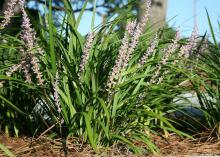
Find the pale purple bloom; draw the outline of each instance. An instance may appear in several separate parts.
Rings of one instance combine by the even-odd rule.
[[[188,58],[189,56],[189,52],[195,49],[197,44],[196,41],[197,36],[198,38],[198,27],[199,26],[195,25],[192,33],[188,41],[188,52],[185,52],[185,57]]]
[[[195,25],[192,33],[188,41],[186,42],[188,43],[180,48],[180,52],[178,54],[178,58],[180,59],[182,57],[188,58],[189,56],[189,52],[195,48],[196,46],[196,39],[198,34],[198,30],[197,25]],[[163,80],[166,75],[171,71],[167,70],[162,74],[163,75],[159,77],[157,84],[160,84]],[[176,65],[177,64],[179,60],[174,60],[173,65]]]
[[[33,28],[31,28],[31,25],[30,20],[25,10],[25,0],[11,0],[6,11],[4,12],[4,16],[5,18],[0,25],[0,26],[4,28],[10,21],[10,19],[14,14],[14,7],[18,1],[21,10],[22,16],[22,23],[21,28],[22,26],[21,38],[25,44],[25,48],[22,48],[20,51],[24,57],[21,62],[22,63],[12,66],[6,74],[8,76],[10,76],[16,71],[21,67],[25,75],[26,81],[26,82],[31,83],[31,72],[30,68],[32,67],[33,72],[36,74],[36,77],[38,81],[38,85],[42,85],[43,84],[42,73],[40,72],[39,65],[39,61],[37,57],[36,57],[34,53],[36,52],[42,55],[43,54],[43,50],[39,47],[36,41],[36,34]]]
[[[198,34],[198,30],[197,25],[195,25],[192,33],[188,41],[186,42],[188,43],[180,48],[180,52],[178,54],[178,58],[180,59],[182,57],[188,58],[189,56],[189,52],[195,48],[196,46],[196,39]],[[162,76],[159,77],[157,84],[161,83],[165,76],[166,75],[169,73],[169,70],[168,70],[164,72]],[[174,60],[173,65],[174,65],[178,63],[178,60]]]
[[[10,67],[9,71],[6,72],[6,75],[9,77],[20,68],[22,67],[22,64],[15,64],[17,65],[12,65],[14,66]]]
[[[29,69],[30,71],[30,65],[28,64],[24,64],[22,67],[22,69],[25,75],[26,81],[28,83],[32,83],[30,72]]]
[[[86,41],[82,56],[82,59],[80,65],[80,72],[78,73],[82,73],[83,72],[85,67],[88,62],[89,58],[89,52],[91,51],[93,43],[93,41],[95,37],[95,33],[94,32],[90,32],[92,33],[89,33]]]
[[[135,21],[137,20],[129,22],[128,23],[126,27],[126,28],[128,35],[133,35],[137,22]]]
[[[160,84],[163,80],[166,75],[171,71],[167,70],[161,75],[163,76],[160,76],[157,82],[157,84]]]
[[[179,59],[183,57],[188,58],[189,56],[190,51],[191,51],[196,47],[197,43],[196,44],[196,39],[198,35],[198,29],[197,25],[195,25],[191,35],[187,42],[187,44],[182,46],[180,49],[180,53],[179,51],[178,56]],[[178,63],[178,60],[175,60],[173,63],[174,65]]]
[[[173,42],[169,45],[167,49],[164,50],[166,51],[164,56],[160,62],[157,66],[157,70],[156,71],[152,77],[150,81],[150,83],[154,83],[158,82],[156,81],[160,74],[160,70],[162,69],[162,66],[167,64],[167,62],[172,54],[173,54],[178,47],[178,42],[180,39],[180,33],[178,30],[175,37],[176,38],[172,40]],[[159,78],[160,83],[163,79],[163,75],[161,78]]]
[[[9,4],[8,2],[8,7],[4,12],[4,18],[0,25],[1,29],[5,28],[10,22],[12,16],[14,16],[14,8],[18,0],[10,0]]]
[[[36,45],[35,40],[36,40],[35,38],[36,34],[34,30],[31,27],[31,26],[30,20],[25,10],[25,0],[19,0],[19,2],[22,14],[22,30],[21,37],[23,41],[24,41],[29,52],[29,53],[33,51],[31,51]]]
[[[57,71],[56,75],[55,82],[53,83],[54,95],[53,95],[56,107],[57,107],[58,113],[61,113],[61,107],[59,99],[59,95],[58,90],[59,86],[58,88],[59,84],[59,75]]]
[[[195,48],[196,46],[196,38],[198,34],[198,29],[196,24],[190,38],[189,39],[186,45],[185,45],[180,48],[180,52],[178,54],[178,58],[180,59],[182,57],[188,58],[189,56],[189,52]],[[166,75],[171,71],[167,70],[162,74],[163,75],[159,77],[157,84],[160,84],[163,80]],[[173,65],[176,65],[177,64],[179,60],[174,60]]]
[[[173,41],[168,47],[165,53],[165,56],[163,58],[161,62],[162,65],[165,65],[167,62],[169,58],[172,54],[178,47],[178,42],[180,38],[180,33],[181,32],[177,31],[176,36],[174,40],[171,41]]]
[[[126,31],[123,39],[122,40],[122,44],[119,50],[119,54],[114,66],[110,74],[107,85],[109,90],[110,89],[118,82],[120,78],[120,74],[125,70],[132,55],[138,43],[140,37],[144,30],[145,29],[149,14],[150,14],[151,6],[151,2],[152,1],[148,0],[146,8],[146,12],[145,12],[144,16],[138,24],[137,25],[135,20],[134,22],[129,22],[126,27]],[[130,42],[130,38],[131,36],[131,40]]]
[[[22,27],[21,38],[24,42],[27,50],[27,53],[33,53],[31,54],[37,53],[41,55],[43,55],[43,49],[40,47],[39,46],[36,40],[36,33],[34,29],[33,29],[29,18],[25,10],[25,0],[19,0],[19,2],[22,14],[22,25],[21,25]]]
[[[150,45],[147,50],[143,55],[139,61],[139,65],[144,65],[147,61],[147,60],[154,51],[156,47],[158,44],[159,40],[157,35],[156,33],[155,37]]]
[[[38,79],[38,85],[43,85],[42,73],[40,72],[39,65],[39,60],[34,56],[30,59],[32,59],[31,62],[31,63],[33,67],[34,68],[32,68],[34,73],[36,74],[36,78]]]
[[[147,22],[149,17],[151,13],[151,0],[149,0],[146,2],[146,6],[144,15],[141,20],[139,24],[140,25],[140,29],[145,29],[146,23]]]
[[[129,43],[129,37],[133,34],[135,26],[136,26],[136,21],[132,21],[134,22],[129,22],[126,27],[126,31],[124,36],[122,40],[122,43],[119,49],[119,54],[116,60],[113,68],[112,69],[111,73],[110,73],[107,85],[110,90],[116,83],[116,81],[118,78],[122,68],[126,55],[127,51],[128,51]]]
[[[159,77],[161,69],[162,69],[162,66],[160,64],[156,66],[157,69],[153,76],[152,75],[151,79],[149,83],[156,83],[157,79],[157,77]]]
[[[137,25],[134,31],[133,36],[131,40],[131,43],[129,45],[128,52],[126,54],[123,65],[122,70],[123,71],[125,70],[132,55],[139,41],[140,36],[141,36],[145,29],[146,25],[147,22],[151,11],[151,2],[152,1],[148,0],[146,4],[146,9],[143,17],[139,23]]]
[[[30,82],[31,79],[30,70],[26,69],[31,67],[31,66],[27,64],[33,64],[32,65],[32,69],[33,71],[36,75],[36,77],[38,81],[38,85],[43,85],[42,73],[40,71],[40,67],[38,58],[35,56],[34,52],[36,52],[36,51],[40,54],[44,53],[43,52],[43,51],[38,45],[36,41],[36,34],[33,28],[31,28],[31,25],[30,20],[25,10],[25,0],[19,0],[19,4],[21,9],[22,15],[22,25],[21,39],[24,41],[27,53],[32,55],[28,55],[25,57],[28,57],[23,59],[26,60],[24,65],[25,67],[23,68],[25,73],[27,82]],[[22,52],[24,53],[24,48]],[[29,62],[30,60],[30,63]]]

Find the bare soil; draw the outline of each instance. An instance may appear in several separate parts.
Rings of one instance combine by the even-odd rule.
[[[98,155],[94,153],[94,151],[87,145],[80,143],[78,139],[68,139],[66,145],[67,147],[66,150],[61,139],[56,139],[52,140],[49,138],[44,136],[39,138],[33,139],[29,137],[21,137],[17,138],[13,137],[7,137],[3,134],[0,134],[0,143],[4,144],[10,150],[19,157],[64,157],[66,151],[68,157],[79,157],[102,156],[119,156],[117,157],[129,156],[133,157],[137,155],[131,155],[131,152],[124,150],[122,151],[114,147],[107,149],[100,149],[102,153]],[[186,139],[182,140],[174,134],[165,139],[161,137],[155,136],[154,141],[161,150],[160,154],[154,155],[150,154],[147,156],[166,156],[173,157],[205,155],[220,155],[220,140],[217,138],[211,137],[208,133],[204,133],[199,135],[199,137],[194,140],[190,139]],[[0,157],[4,157],[4,153],[0,150]]]

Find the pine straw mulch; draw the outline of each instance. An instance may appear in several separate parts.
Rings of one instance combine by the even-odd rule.
[[[88,145],[84,145],[75,141],[80,141],[77,139],[68,139],[66,145],[67,146],[66,151],[64,151],[63,143],[61,139],[57,139],[53,140],[45,136],[39,138],[33,139],[25,137],[21,137],[17,138],[13,137],[7,137],[1,133],[0,138],[0,142],[9,148],[13,153],[19,157],[64,157],[65,153],[64,152],[68,152],[67,156],[74,157],[79,157],[102,156],[111,156],[126,157],[124,156],[136,157],[131,152],[125,149],[121,150],[114,146],[108,149],[104,149],[100,148],[102,153],[96,156],[94,152]],[[175,157],[203,155],[220,155],[220,139],[212,137],[207,133],[203,133],[196,136],[196,140],[188,139],[181,140],[179,137],[174,134],[170,135],[169,138],[165,139],[157,136],[154,137],[154,141],[161,150],[160,154],[154,155],[151,154],[147,156],[160,156]],[[0,157],[4,157],[3,152],[0,151]]]

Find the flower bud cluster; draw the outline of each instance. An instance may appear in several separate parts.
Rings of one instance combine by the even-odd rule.
[[[4,18],[0,25],[0,28],[3,29],[10,23],[12,16],[14,16],[14,11],[15,5],[16,5],[18,0],[9,0],[10,2],[8,4],[7,8],[4,12]]]
[[[59,84],[59,75],[57,71],[55,80],[53,84],[54,94],[53,95],[56,107],[57,107],[57,110],[60,115],[61,111],[61,107],[60,103],[58,90]]]
[[[120,79],[121,75],[122,72],[125,71],[128,65],[130,59],[139,41],[140,36],[142,35],[145,29],[148,18],[151,11],[151,2],[152,1],[148,0],[146,4],[146,10],[144,15],[140,22],[136,23],[136,21],[130,22],[127,24],[125,34],[123,40],[122,38],[122,43],[120,48],[119,49],[119,53],[118,57],[115,62],[114,66],[109,76],[108,83],[107,81],[108,90],[112,88],[117,84]]]
[[[126,54],[128,50],[129,46],[129,37],[133,34],[135,26],[136,26],[136,21],[132,22],[129,22],[126,27],[126,32],[123,39],[122,40],[122,44],[120,48],[119,49],[119,54],[115,62],[114,67],[113,67],[109,77],[108,82],[107,84],[109,89],[110,89],[118,82],[116,82],[121,72],[121,70],[122,68],[127,54]]]
[[[160,62],[157,66],[157,69],[153,76],[151,78],[150,83],[155,83],[157,82],[157,78],[160,76],[160,72],[162,68],[162,66],[166,65],[168,60],[169,60],[170,57],[175,51],[178,47],[178,42],[180,39],[180,33],[178,30],[175,37],[175,39],[173,39],[171,44],[169,45],[167,49],[165,49],[165,54],[161,61]],[[162,78],[159,78],[160,82],[163,80],[163,76],[162,74]]]
[[[156,46],[157,47],[159,40],[157,35],[156,33],[155,37],[150,45],[147,50],[143,55],[139,61],[139,65],[143,65],[142,66],[147,62],[147,60],[152,54],[155,50]]]
[[[88,62],[89,58],[89,52],[91,51],[93,43],[95,37],[95,33],[94,32],[90,32],[92,33],[89,33],[85,44],[84,50],[83,52],[81,61],[80,66],[80,73],[81,73],[83,72],[85,67]]]

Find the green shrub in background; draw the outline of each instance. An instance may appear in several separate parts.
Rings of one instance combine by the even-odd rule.
[[[12,37],[4,34],[2,39],[7,41],[1,44],[1,53],[5,53],[6,63],[4,58],[0,61],[5,63],[1,65],[0,77],[2,85],[1,90],[1,126],[6,128],[7,132],[11,129],[18,133],[20,127],[22,133],[22,127],[28,127],[31,133],[41,133],[45,127],[53,127],[52,131],[65,138],[72,137],[79,137],[85,142],[89,142],[93,149],[98,152],[98,146],[125,145],[135,153],[158,152],[157,148],[151,140],[152,134],[158,134],[167,137],[171,131],[181,135],[188,136],[173,126],[175,122],[168,118],[170,114],[180,109],[173,100],[186,89],[178,85],[191,77],[191,74],[187,68],[186,64],[189,53],[195,46],[196,30],[187,42],[182,42],[178,30],[172,39],[167,40],[163,38],[163,31],[151,32],[149,27],[145,32],[147,20],[151,9],[149,1],[145,15],[139,23],[123,14],[113,20],[98,28],[94,28],[95,11],[94,9],[91,31],[85,39],[77,30],[84,10],[76,19],[69,1],[64,0],[65,14],[59,28],[54,24],[52,16],[52,0],[48,4],[48,12],[43,19],[40,15],[40,23],[34,27],[39,30],[37,36],[31,26],[30,21],[25,10],[23,0],[19,0],[23,21],[21,33],[18,37]],[[120,32],[116,30],[118,22],[128,19],[123,38]],[[145,147],[139,147],[137,143],[145,144]]]

